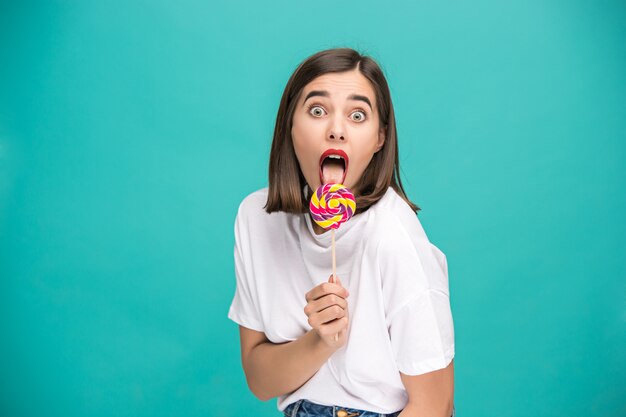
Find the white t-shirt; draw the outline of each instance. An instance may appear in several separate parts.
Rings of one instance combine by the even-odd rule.
[[[447,262],[444,254],[429,241],[415,213],[391,186],[383,197],[365,212],[354,216],[336,230],[336,272],[350,294],[347,299],[350,317],[347,344],[335,352],[311,379],[292,393],[278,397],[277,408],[281,411],[300,398],[324,405],[336,405],[382,413],[392,413],[405,407],[409,398],[398,374],[417,375],[445,368],[454,357],[454,331],[449,299]],[[235,250],[236,290],[228,315],[230,319],[247,328],[263,332],[272,343],[283,343],[295,340],[311,329],[304,311],[306,293],[319,284],[327,281],[332,272],[331,231],[315,235],[310,214],[266,213],[263,208],[267,200],[268,189],[264,188],[247,196],[240,205],[235,224]]]

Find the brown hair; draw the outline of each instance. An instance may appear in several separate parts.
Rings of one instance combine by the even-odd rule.
[[[390,186],[403,198],[416,213],[421,209],[409,200],[404,191],[400,178],[397,137],[394,111],[387,82],[380,67],[372,58],[362,55],[350,48],[337,48],[318,52],[305,60],[298,66],[288,81],[282,96],[278,110],[269,162],[269,191],[265,210],[269,213],[280,211],[291,213],[304,213],[308,211],[308,196],[303,196],[303,188],[307,183],[300,169],[294,149],[291,134],[294,110],[304,87],[315,78],[324,74],[342,72],[358,69],[371,83],[375,91],[378,108],[380,126],[385,128],[385,139],[383,147],[373,155],[372,159],[353,189],[356,198],[357,214],[366,210],[380,200]]]

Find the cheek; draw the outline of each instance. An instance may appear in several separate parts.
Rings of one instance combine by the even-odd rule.
[[[302,134],[298,129],[298,128],[294,126],[291,131],[291,133],[292,141],[295,153],[299,160],[300,161],[302,155],[304,150],[303,149],[303,141]]]
[[[313,152],[310,141],[308,139],[306,129],[303,129],[301,125],[296,126],[295,123],[291,131],[292,141],[298,164],[303,174],[307,176],[311,168],[312,164],[309,157]]]
[[[302,156],[306,156],[307,153],[311,152],[314,148],[315,143],[314,138],[316,133],[311,125],[306,123],[306,121],[298,121],[294,120],[291,132],[294,148],[299,157]]]
[[[350,165],[353,168],[349,170],[348,176],[352,171],[352,177],[360,177],[367,167],[371,162],[374,156],[375,150],[375,143],[370,140],[366,140],[356,146],[359,151],[357,155],[355,155]]]

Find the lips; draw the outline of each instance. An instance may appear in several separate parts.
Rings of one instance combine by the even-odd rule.
[[[337,149],[327,149],[321,156],[319,162],[319,175],[321,184],[332,183],[344,183],[347,174],[349,163],[349,159],[347,155],[344,151]]]

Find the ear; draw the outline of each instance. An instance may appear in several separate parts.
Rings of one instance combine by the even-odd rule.
[[[379,131],[379,135],[375,153],[376,152],[378,152],[383,146],[385,141],[386,135],[386,128],[381,128]]]

